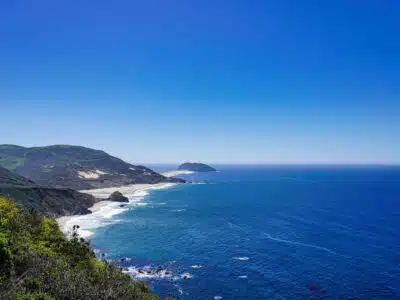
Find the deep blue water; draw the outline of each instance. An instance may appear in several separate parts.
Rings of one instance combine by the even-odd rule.
[[[153,290],[163,298],[169,294],[178,299],[213,299],[217,296],[227,299],[400,299],[400,168],[393,167],[269,166],[217,166],[221,172],[186,175],[187,179],[207,182],[207,184],[189,184],[153,191],[142,200],[147,206],[137,206],[117,216],[119,222],[98,229],[92,239],[93,246],[108,254],[108,258],[115,260],[125,257],[132,259],[121,264],[133,271],[148,265],[155,269],[159,265],[171,272],[169,276],[146,279]],[[194,276],[186,280],[181,277],[185,271]],[[202,268],[191,268],[199,264]]]

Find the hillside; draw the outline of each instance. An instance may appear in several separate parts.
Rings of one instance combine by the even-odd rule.
[[[30,210],[34,210],[43,215],[54,217],[66,215],[86,214],[91,212],[87,209],[90,207],[97,201],[92,195],[81,193],[71,189],[54,188],[37,185],[32,181],[20,175],[0,167],[0,194],[6,196],[15,202],[20,207]]]
[[[0,184],[5,184],[19,186],[27,186],[34,185],[35,183],[21,175],[4,168],[0,167]]]
[[[112,156],[101,150],[96,150],[79,146],[58,145],[43,147],[34,147],[28,148],[12,145],[0,145],[0,166],[20,174],[41,185],[45,185],[60,188],[69,188],[79,190],[120,186],[137,183],[181,182],[185,180],[173,178],[168,178],[143,166],[138,166],[127,163],[120,159]]]
[[[194,163],[188,162],[180,165],[178,169],[181,170],[193,171],[198,172],[210,172],[215,171],[217,170],[208,165],[201,163]]]
[[[22,211],[4,197],[0,196],[0,299],[36,300],[69,299],[123,299],[154,300],[159,298],[155,295],[149,293],[148,288],[143,282],[135,281],[121,271],[119,267],[106,261],[101,261],[96,258],[88,243],[74,234],[71,239],[67,239],[59,229],[57,224],[48,217],[41,218],[37,213]]]

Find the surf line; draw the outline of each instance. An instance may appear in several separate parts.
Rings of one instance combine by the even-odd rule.
[[[327,252],[331,254],[337,255],[339,256],[348,258],[347,256],[334,251],[328,248],[312,244],[310,244],[299,242],[287,240],[273,237],[269,234],[264,232],[262,232],[267,238],[273,241],[284,243],[301,246],[305,247],[312,248],[320,250]]]

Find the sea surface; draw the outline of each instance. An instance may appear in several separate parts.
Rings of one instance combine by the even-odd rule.
[[[99,253],[105,253],[107,259],[119,262],[124,266],[126,272],[139,279],[145,280],[162,299],[169,295],[177,299],[400,299],[400,167],[371,166],[217,166],[219,172],[190,174],[181,177],[198,183],[178,185],[165,189],[154,190],[135,196],[135,201],[117,213],[106,216],[107,222],[98,219],[90,242]],[[151,166],[158,170],[171,169],[171,166]]]

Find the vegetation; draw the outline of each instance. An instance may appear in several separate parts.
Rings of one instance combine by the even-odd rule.
[[[54,188],[45,186],[41,186],[30,180],[16,173],[0,167],[0,194],[4,195],[15,202],[20,207],[30,210],[34,210],[46,216],[57,217],[65,215],[84,214],[91,212],[87,209],[95,203],[95,198],[91,195],[82,193],[69,189]]]
[[[199,172],[210,172],[215,171],[217,170],[208,165],[201,163],[195,163],[187,162],[182,164],[177,168],[180,170],[185,170]]]
[[[0,195],[0,299],[34,300],[67,299],[159,299],[156,295],[149,293],[148,288],[143,282],[133,280],[127,275],[122,273],[119,267],[108,262],[98,260],[90,247],[89,243],[82,239],[76,233],[68,240],[59,229],[57,223],[47,217],[42,217],[34,211],[27,212],[16,207],[16,205],[4,197]]]
[[[13,145],[0,145],[0,167],[16,172],[32,180],[38,184],[60,188],[69,188],[77,190],[84,190],[92,188],[97,188],[128,185],[138,183],[179,182],[184,182],[184,180],[173,178],[167,178],[143,166],[138,166],[130,164],[118,158],[112,156],[102,151],[79,146],[65,145],[58,145],[43,147],[33,147],[29,148]]]

